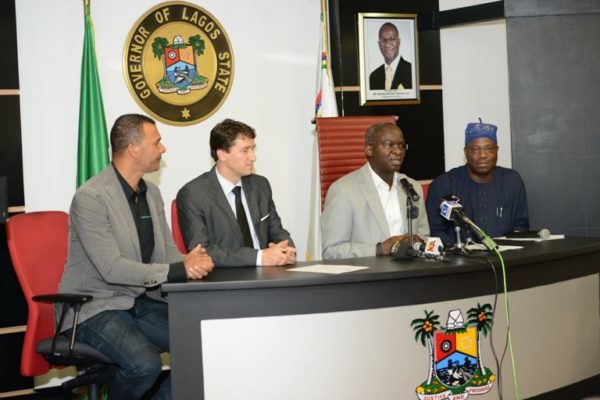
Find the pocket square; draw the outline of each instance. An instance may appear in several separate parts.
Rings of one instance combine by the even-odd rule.
[[[261,222],[267,219],[270,215],[270,213],[266,214],[268,215],[263,216],[260,220],[260,222]]]

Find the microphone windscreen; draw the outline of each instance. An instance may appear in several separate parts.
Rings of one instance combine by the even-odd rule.
[[[390,255],[394,258],[397,259],[406,259],[410,258],[408,254],[408,250],[410,249],[410,245],[408,241],[402,240],[398,242],[398,245],[393,248],[393,250]]]

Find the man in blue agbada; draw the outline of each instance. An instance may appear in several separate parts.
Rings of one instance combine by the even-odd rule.
[[[464,152],[467,164],[452,169],[436,178],[430,186],[426,204],[431,235],[442,238],[443,242],[448,245],[454,244],[457,240],[453,222],[444,219],[440,214],[440,202],[449,196],[455,196],[459,198],[466,214],[491,237],[497,237],[513,231],[529,231],[528,207],[525,186],[517,171],[496,165],[498,152],[497,137],[497,126],[485,123],[480,120],[475,123],[469,123],[466,128]],[[477,237],[468,231],[468,227],[463,227],[462,231],[464,235],[461,239]]]

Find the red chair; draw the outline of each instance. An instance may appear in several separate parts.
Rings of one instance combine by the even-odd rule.
[[[89,399],[98,399],[100,385],[111,380],[118,368],[108,358],[94,348],[74,340],[74,333],[70,337],[55,333],[64,323],[64,311],[56,327],[53,303],[61,304],[63,311],[70,307],[74,308],[76,317],[71,327],[75,327],[81,306],[92,299],[92,296],[69,294],[56,294],[67,257],[68,239],[68,215],[60,210],[19,214],[10,218],[6,224],[7,240],[11,259],[19,282],[26,299],[28,308],[28,318],[21,359],[21,374],[25,376],[36,376],[48,372],[51,364],[56,366],[75,365],[79,368],[78,376],[62,384],[64,388],[70,390],[76,387],[87,385]]]
[[[185,242],[181,233],[179,225],[177,208],[176,204],[176,200],[174,199],[171,204],[171,217],[172,233],[174,241],[177,247],[181,253],[185,254],[189,253],[186,247]]]
[[[361,167],[366,161],[364,136],[368,127],[377,122],[387,122],[396,123],[396,116],[389,115],[387,116],[357,116],[316,118],[316,123],[319,148],[319,165],[321,185],[321,210],[323,207],[329,186],[340,177]]]

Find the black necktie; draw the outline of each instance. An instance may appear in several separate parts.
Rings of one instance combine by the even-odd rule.
[[[236,213],[238,222],[242,235],[244,239],[244,243],[245,247],[254,247],[244,207],[242,203],[241,194],[241,186],[235,186],[232,191],[235,195],[235,199]]]

